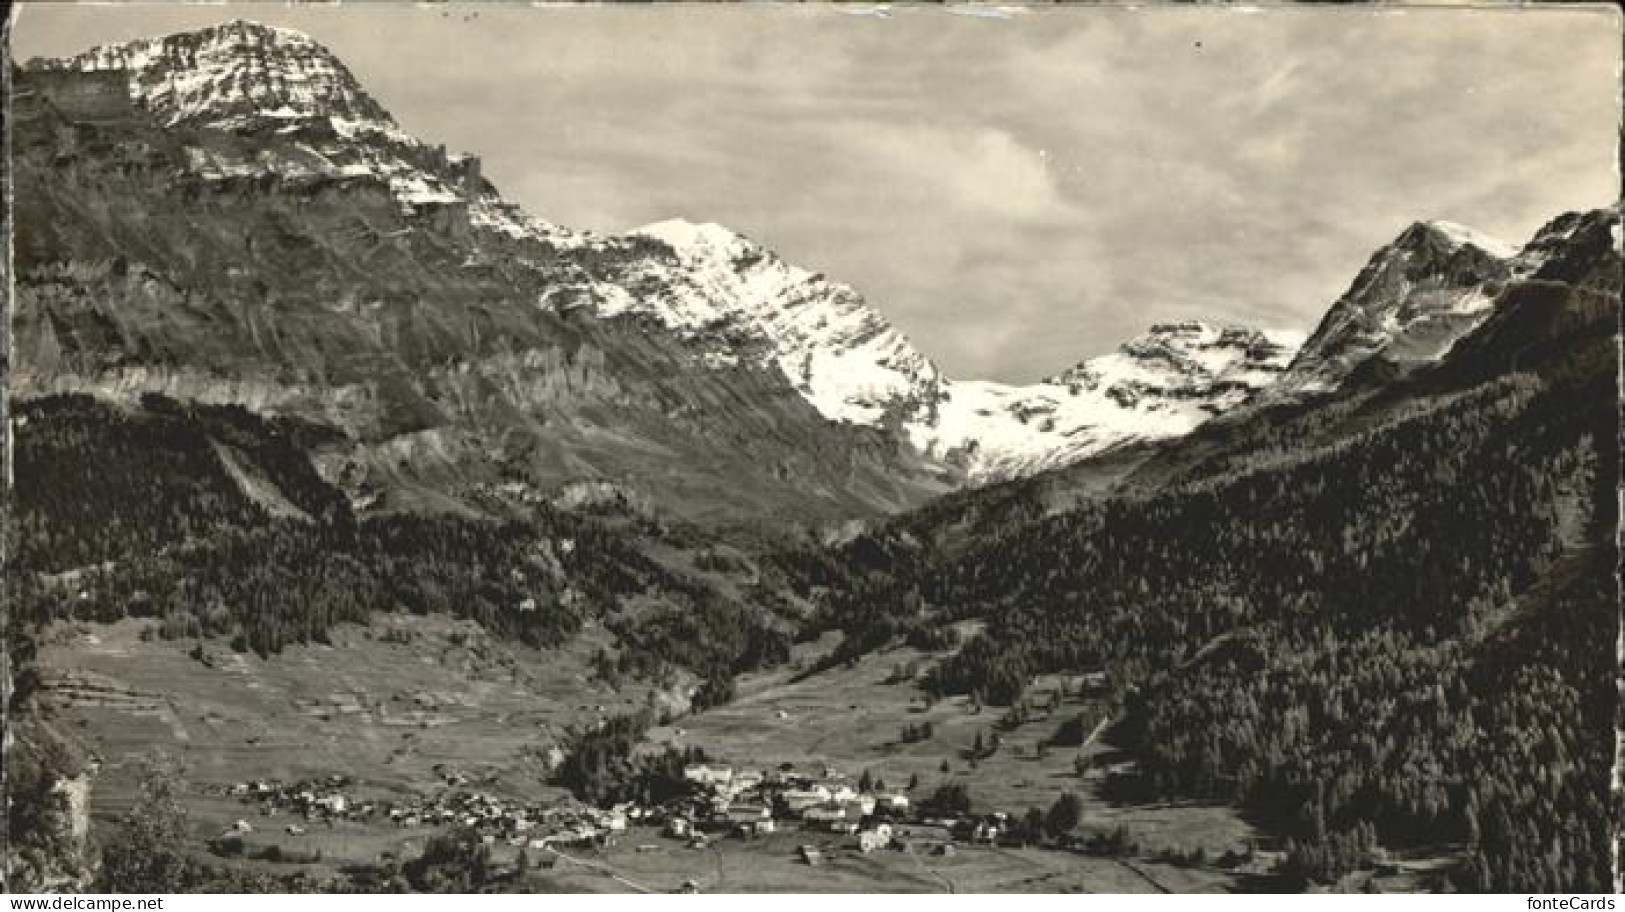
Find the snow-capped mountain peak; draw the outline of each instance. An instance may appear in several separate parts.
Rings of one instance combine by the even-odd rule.
[[[712,222],[698,223],[679,218],[674,218],[636,228],[631,234],[653,238],[664,243],[681,257],[695,259],[716,255],[735,256],[756,246],[745,237],[721,225]]]
[[[929,458],[955,467],[974,483],[1027,474],[1110,450],[1129,442],[1173,437],[1242,402],[1280,376],[1303,336],[1191,321],[1158,325],[1114,351],[1027,386],[946,378],[853,289],[781,260],[775,253],[724,226],[673,219],[638,228],[629,237],[658,241],[672,251],[672,262],[651,264],[635,283],[645,291],[637,296],[598,295],[601,316],[644,313],[700,342],[718,342],[712,357],[719,364],[735,363],[742,339],[754,340],[829,420],[879,426],[898,424],[911,444]]]
[[[130,108],[168,128],[183,131],[220,131],[254,137],[272,134],[287,142],[190,143],[186,171],[210,183],[247,178],[276,178],[291,185],[367,181],[386,186],[405,212],[494,231],[510,240],[541,240],[555,247],[583,244],[589,236],[565,230],[528,215],[499,196],[481,177],[478,157],[432,147],[400,129],[389,112],[371,97],[339,58],[320,43],[298,31],[238,19],[209,28],[97,47],[72,57],[29,61],[28,75],[124,74]]]
[[[1470,227],[1446,220],[1433,220],[1421,224],[1442,235],[1456,246],[1471,245],[1497,258],[1507,259],[1515,256],[1519,250],[1517,246],[1486,234]]]
[[[237,126],[256,119],[295,119],[325,117],[353,125],[393,131],[395,123],[388,113],[366,93],[343,63],[322,45],[301,32],[236,19],[211,28],[99,47],[67,59],[34,61],[39,68],[90,71],[121,70],[129,72],[132,98],[163,122]]]
[[[1203,422],[1248,400],[1279,377],[1302,341],[1301,333],[1262,330],[1192,321],[1160,324],[1116,349],[1026,387],[965,380],[948,383],[934,416],[908,426],[910,437],[921,450],[961,466],[973,484],[1028,474],[1108,452],[1129,443],[1184,435]]]
[[[1415,222],[1391,242],[1378,250],[1314,331],[1271,396],[1285,398],[1334,390],[1370,364],[1385,364],[1400,371],[1439,360],[1453,344],[1488,317],[1496,294],[1505,283],[1528,271],[1516,247],[1460,225],[1444,221]]]
[[[876,426],[909,417],[935,399],[939,370],[852,288],[786,262],[772,251],[721,225],[674,219],[639,228],[627,236],[658,241],[672,252],[672,259],[644,261],[626,278],[638,286],[640,295],[599,295],[599,314],[610,317],[629,312],[645,314],[700,343],[712,345],[711,361],[725,366],[759,348],[829,420]]]
[[[1303,340],[1301,334],[1282,331],[1262,331],[1240,326],[1191,320],[1153,325],[1149,331],[1122,344],[1116,351],[1084,362],[1043,381],[1049,385],[1092,388],[1116,383],[1123,394],[1134,384],[1154,385],[1159,395],[1204,397],[1216,386],[1229,384],[1252,389],[1274,380]]]

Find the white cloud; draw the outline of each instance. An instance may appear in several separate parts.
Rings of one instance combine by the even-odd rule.
[[[860,166],[888,179],[894,191],[901,184],[913,184],[915,191],[968,215],[1024,224],[1066,221],[1078,215],[1076,208],[1061,192],[1043,151],[1022,143],[1006,131],[985,127],[897,127],[880,124],[851,124],[840,129],[852,135],[844,140]],[[998,230],[1002,224],[989,224],[988,230]]]

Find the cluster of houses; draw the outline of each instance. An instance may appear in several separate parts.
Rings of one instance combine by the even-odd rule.
[[[600,810],[566,799],[550,804],[518,803],[484,792],[465,789],[467,777],[447,773],[448,790],[410,800],[363,800],[347,792],[352,780],[340,775],[291,783],[263,780],[233,784],[225,792],[246,803],[257,804],[267,818],[283,814],[301,817],[307,822],[366,821],[385,820],[404,828],[454,826],[470,828],[492,843],[501,840],[510,844],[539,848],[549,845],[601,844],[624,830],[643,813],[626,805]],[[286,829],[292,835],[304,834],[305,827],[291,822]],[[233,828],[239,832],[252,832],[252,827],[241,821]]]
[[[352,780],[342,775],[291,783],[263,780],[233,784],[225,792],[273,817],[280,813],[314,822],[386,820],[402,828],[455,826],[474,830],[488,843],[501,842],[532,849],[611,845],[632,827],[658,828],[667,836],[700,848],[721,837],[755,838],[789,828],[850,839],[850,846],[866,853],[889,848],[950,855],[957,842],[996,844],[1014,837],[1010,819],[1002,813],[972,818],[925,818],[915,812],[907,795],[882,789],[862,790],[833,768],[804,771],[787,764],[774,771],[740,770],[714,763],[694,763],[683,769],[688,794],[651,808],[627,802],[600,809],[565,797],[549,804],[512,801],[472,788],[466,776],[443,772],[446,787],[437,793],[406,800],[364,799],[351,793]],[[820,864],[821,852],[803,847],[802,855],[808,864]],[[290,820],[287,832],[302,835],[306,826]],[[252,831],[246,822],[238,821],[237,832]]]
[[[247,803],[258,803],[266,816],[275,816],[280,813],[303,817],[308,821],[359,820],[371,819],[382,810],[378,803],[354,801],[345,791],[353,784],[349,777],[337,774],[323,778],[284,783],[273,780],[259,780],[236,783],[227,789],[226,793]]]
[[[836,769],[824,766],[817,772],[802,772],[788,764],[776,771],[734,771],[731,767],[714,764],[694,764],[685,768],[685,777],[695,788],[695,796],[650,813],[663,813],[666,835],[691,839],[720,834],[749,838],[798,824],[803,831],[850,837],[852,846],[865,853],[887,848],[942,855],[953,854],[958,843],[989,845],[1020,845],[1024,839],[1021,826],[1004,811],[978,815],[941,816],[919,813],[906,794],[884,790],[862,791]],[[801,857],[809,864],[818,864],[822,856],[813,846],[802,846]]]
[[[635,816],[626,804],[607,809],[597,809],[567,799],[548,805],[510,802],[484,792],[457,791],[446,793],[411,804],[397,804],[388,811],[390,820],[403,827],[432,826],[457,826],[471,829],[490,842],[503,841],[513,845],[541,848],[551,845],[580,845],[601,844],[626,831]]]
[[[774,771],[735,770],[730,766],[700,763],[687,766],[683,773],[694,794],[658,810],[667,835],[701,843],[708,837],[731,836],[754,838],[796,824],[805,830],[855,837],[858,849],[866,852],[890,846],[894,838],[894,822],[909,817],[910,802],[906,794],[860,791],[840,772],[826,767],[816,772],[804,772],[788,766]]]

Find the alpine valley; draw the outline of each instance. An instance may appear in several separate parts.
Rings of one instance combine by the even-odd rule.
[[[11,532],[8,549],[8,889],[63,892],[374,890],[1062,891],[1320,889],[1600,892],[1611,888],[1616,639],[1619,209],[1560,214],[1521,246],[1442,221],[1415,222],[1378,250],[1310,334],[1195,320],[1167,323],[1025,387],[946,376],[858,292],[723,226],[674,218],[614,236],[572,230],[521,210],[482,175],[480,159],[408,135],[329,50],[303,33],[239,21],[27,64],[9,72]]]

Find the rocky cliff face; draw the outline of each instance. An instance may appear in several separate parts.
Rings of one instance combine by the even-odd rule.
[[[1544,257],[1537,243],[1524,250],[1452,223],[1436,221],[1415,223],[1375,253],[1346,293],[1335,302],[1270,395],[1273,400],[1325,393],[1361,379],[1388,377],[1438,362],[1455,343],[1490,317],[1495,299],[1507,285],[1535,273]]]
[[[229,129],[270,121],[325,117],[356,127],[387,131],[396,129],[392,116],[367,94],[340,60],[318,43],[298,32],[240,20],[197,31],[94,48],[71,58],[34,60],[30,67],[37,71],[97,72],[118,70],[127,76],[133,100],[164,125],[193,124]]]
[[[1493,376],[1498,372],[1560,371],[1570,373],[1589,371],[1605,374],[1617,368],[1621,253],[1620,211],[1616,207],[1564,214],[1541,228],[1513,260],[1518,276],[1500,295],[1485,320],[1455,344],[1436,372],[1448,378]]]

